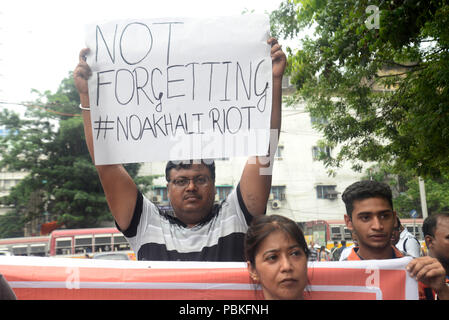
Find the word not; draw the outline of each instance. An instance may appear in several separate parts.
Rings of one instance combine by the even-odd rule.
[[[99,59],[98,55],[101,42],[99,36],[103,40],[102,42],[112,63],[116,64],[116,48],[118,47],[122,61],[129,65],[135,65],[144,61],[152,50],[154,42],[153,34],[150,28],[147,24],[140,22],[130,22],[121,31],[119,40],[117,43],[118,24],[115,23],[112,43],[107,41],[100,26],[96,25],[95,40],[95,61],[97,62]],[[169,21],[165,22],[156,22],[151,25],[168,25],[168,36],[166,56],[167,58],[166,63],[169,64],[172,33],[172,25],[183,24],[183,22],[176,21]],[[140,47],[139,50],[134,50],[127,44],[135,39],[138,34]]]

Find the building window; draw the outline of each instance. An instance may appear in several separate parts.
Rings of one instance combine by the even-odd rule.
[[[284,146],[280,145],[279,144],[276,150],[275,157],[275,159],[281,160],[279,159],[282,159],[283,155]]]
[[[6,137],[8,135],[9,131],[8,129],[1,128],[0,131],[0,136],[2,137]]]
[[[17,184],[17,181],[21,182],[19,181],[21,180],[4,179],[6,180],[1,180],[0,184],[1,186],[1,190],[7,191],[8,190],[9,190]]]
[[[332,156],[331,155],[331,151],[332,151],[331,147],[327,146],[323,147],[314,146],[312,149],[312,152],[313,160],[319,160],[322,154],[324,154],[328,157]]]
[[[157,202],[156,199],[160,199],[160,201],[168,201],[167,188],[168,187],[156,186],[154,187],[153,188],[153,198],[154,196],[153,202]]]
[[[284,76],[282,79],[282,89],[284,89],[292,87],[291,80],[290,82],[291,77],[289,76]]]
[[[284,186],[273,186],[271,187],[270,196],[270,200],[285,200],[285,191],[286,187]]]
[[[318,185],[320,186],[316,186],[317,196],[318,199],[336,199],[338,192],[335,190],[336,186],[334,185]]]
[[[320,125],[328,124],[328,120],[326,118],[320,117],[315,117],[311,116],[310,119],[311,119],[311,123],[314,124],[322,124]]]
[[[233,189],[233,187],[231,186],[217,186],[216,189],[218,198],[217,200],[221,201],[225,199],[230,194]]]

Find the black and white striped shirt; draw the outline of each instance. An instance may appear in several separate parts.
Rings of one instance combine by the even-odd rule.
[[[133,217],[130,225],[127,230],[122,231],[136,255],[138,260],[161,261],[244,261],[244,237],[252,218],[245,205],[238,185],[221,204],[214,205],[211,213],[199,224],[189,229],[183,222],[176,218],[163,212],[139,192]]]

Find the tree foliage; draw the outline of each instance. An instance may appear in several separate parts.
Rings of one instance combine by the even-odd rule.
[[[83,121],[78,109],[79,99],[71,74],[61,82],[56,94],[49,91],[39,93],[39,98],[29,106],[24,117],[5,108],[0,114],[0,125],[6,129],[8,134],[0,139],[0,167],[6,171],[25,171],[30,174],[11,190],[10,194],[2,199],[2,203],[12,207],[11,212],[0,218],[0,237],[16,236],[25,222],[40,218],[48,213],[69,228],[95,227],[106,221],[112,220],[96,170],[90,158],[84,138]],[[145,191],[151,182],[151,177],[138,177],[135,182]],[[140,166],[138,163],[125,166],[132,177],[136,177]]]
[[[391,187],[393,195],[393,204],[394,208],[398,213],[401,218],[410,218],[410,211],[415,209],[422,218],[422,210],[418,178],[410,171],[405,170],[397,171],[391,165],[385,164],[379,164],[371,167],[367,171],[367,176],[363,178],[387,183]],[[429,216],[436,213],[449,211],[449,176],[443,176],[433,179],[426,179],[425,184],[426,202]]]
[[[447,1],[420,1],[398,0],[393,1],[353,0],[299,0],[283,2],[278,10],[272,13],[272,32],[278,32],[277,36],[295,38],[301,30],[311,27],[315,33],[298,40],[298,50],[289,56],[289,71],[297,92],[295,99],[304,99],[312,116],[327,120],[316,123],[316,127],[323,132],[325,139],[329,145],[340,145],[341,149],[335,158],[327,157],[324,164],[330,168],[336,168],[346,161],[351,161],[355,169],[360,169],[363,163],[369,161],[390,163],[399,168],[404,168],[424,177],[439,177],[449,174],[449,63],[449,5]],[[378,24],[375,19],[377,12],[368,10],[373,4],[378,8]]]

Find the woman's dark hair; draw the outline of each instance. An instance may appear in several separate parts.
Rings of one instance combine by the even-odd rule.
[[[215,181],[215,164],[213,160],[206,159],[202,159],[200,160],[194,160],[172,161],[168,161],[166,165],[165,173],[166,181],[170,183],[170,171],[173,169],[177,170],[184,169],[189,169],[191,168],[193,164],[202,164],[208,168],[210,172],[212,181]]]
[[[279,230],[282,231],[296,241],[308,258],[309,254],[309,250],[303,233],[296,222],[283,216],[277,215],[263,215],[252,218],[253,220],[245,236],[244,244],[245,256],[246,260],[250,262],[255,267],[255,256],[259,246],[265,238],[269,236],[272,233]]]
[[[386,184],[381,182],[368,180],[356,182],[346,188],[342,195],[342,199],[345,203],[347,215],[352,219],[353,205],[354,201],[364,200],[370,198],[380,198],[384,199],[388,201],[393,210],[392,193],[390,187]]]

